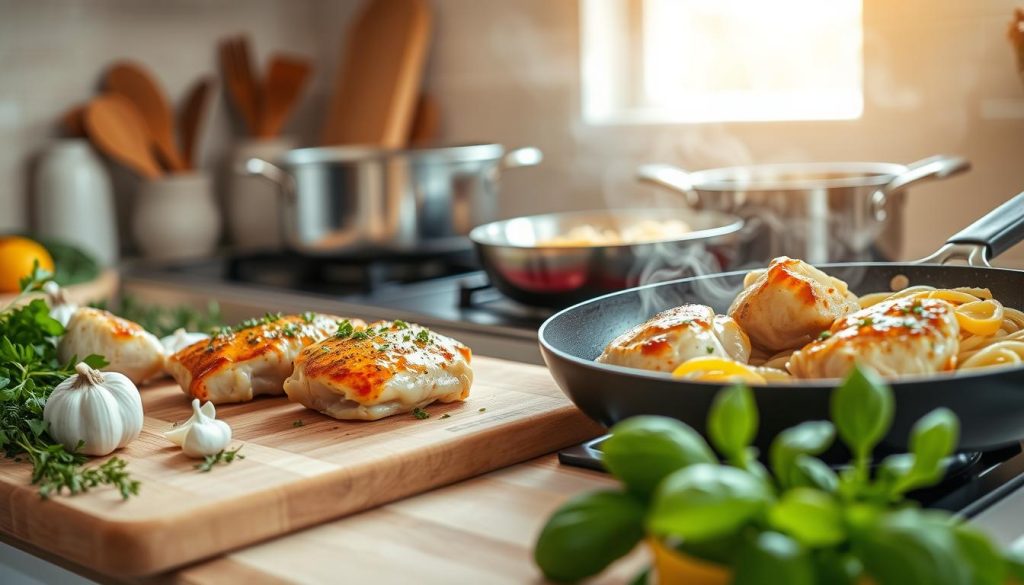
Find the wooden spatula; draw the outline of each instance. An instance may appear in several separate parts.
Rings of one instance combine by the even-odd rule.
[[[436,143],[440,133],[440,107],[436,100],[431,94],[425,92],[420,94],[416,107],[409,136],[409,145],[414,146],[424,146]]]
[[[173,113],[165,95],[149,71],[138,64],[130,62],[120,62],[111,67],[106,76],[106,86],[108,90],[123,95],[135,105],[142,117],[160,157],[170,171],[184,171],[185,165],[175,142]]]
[[[391,148],[403,148],[407,140],[425,63],[431,31],[431,14],[425,0],[371,0],[354,24],[348,36],[345,53],[340,64],[333,95],[329,100],[327,117],[322,137],[323,144],[360,144]]]
[[[91,101],[86,107],[83,118],[86,131],[90,139],[101,152],[130,168],[144,178],[153,179],[161,177],[162,172],[153,155],[144,120],[132,102],[117,94],[107,94]]]
[[[60,129],[65,136],[73,138],[81,138],[86,137],[84,122],[85,105],[79,105],[73,107],[63,114],[60,120]]]
[[[310,74],[311,66],[308,60],[292,56],[276,55],[271,59],[264,86],[259,137],[273,137],[279,134],[298,100],[300,94]]]
[[[248,42],[244,37],[224,39],[219,46],[220,61],[224,76],[228,95],[231,99],[246,130],[251,135],[256,135],[259,127],[259,103],[258,88],[252,67]]]
[[[213,79],[209,77],[202,77],[194,84],[188,93],[179,117],[183,160],[187,168],[194,169],[197,146],[213,87]]]

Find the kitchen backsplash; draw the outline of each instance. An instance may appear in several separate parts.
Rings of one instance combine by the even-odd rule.
[[[1015,1],[964,2],[960,0],[864,0],[865,109],[862,119],[849,121],[727,124],[587,126],[580,121],[579,10],[578,0],[433,0],[435,31],[426,84],[438,99],[442,110],[442,137],[449,143],[489,141],[541,147],[546,156],[542,166],[505,175],[500,213],[505,216],[578,208],[633,205],[670,196],[634,184],[632,170],[643,162],[674,162],[693,169],[730,164],[808,160],[877,160],[908,162],[939,152],[964,155],[974,163],[973,171],[961,177],[913,189],[908,207],[905,257],[923,256],[967,220],[1024,188],[1024,94],[1004,32]],[[361,3],[356,0],[181,0],[158,2],[123,0],[0,0],[0,178],[0,231],[26,228],[31,220],[29,180],[33,155],[54,136],[56,120],[64,110],[94,94],[103,67],[120,58],[136,59],[153,69],[175,102],[201,73],[214,73],[216,42],[228,34],[248,32],[260,60],[273,51],[295,52],[315,59],[316,74],[288,132],[309,143],[323,115],[326,91],[336,67],[344,30]],[[219,95],[201,146],[202,165],[218,169],[236,132]],[[123,208],[127,208],[128,178],[116,173]],[[1024,263],[1024,249],[1017,248],[1009,257]]]

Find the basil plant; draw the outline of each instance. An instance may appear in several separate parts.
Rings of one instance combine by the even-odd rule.
[[[682,554],[729,568],[736,585],[787,583],[795,585],[876,583],[880,585],[1001,585],[1013,579],[1024,581],[1024,556],[998,550],[987,537],[946,512],[922,509],[904,497],[908,492],[936,484],[945,474],[945,463],[958,444],[959,420],[949,409],[937,408],[913,426],[908,453],[888,456],[872,468],[872,452],[891,427],[894,410],[893,391],[872,371],[856,368],[831,395],[831,421],[809,421],[779,433],[763,460],[751,445],[758,429],[758,413],[751,389],[738,385],[720,391],[707,417],[708,440],[679,420],[657,416],[638,416],[616,424],[602,446],[605,468],[622,483],[620,488],[587,493],[566,503],[549,518],[535,545],[535,561],[548,579],[574,582],[598,574],[647,538],[654,538]],[[837,471],[817,457],[832,447],[837,435],[852,455],[852,461]]]

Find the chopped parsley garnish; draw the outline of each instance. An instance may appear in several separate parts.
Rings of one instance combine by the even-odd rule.
[[[242,447],[239,447],[232,451],[223,450],[214,455],[209,455],[204,458],[204,461],[193,467],[201,472],[209,472],[219,463],[226,465],[231,463],[235,460],[245,459],[245,455],[238,453]]]
[[[706,349],[706,353],[710,355],[711,354],[714,352],[714,348],[711,346],[706,346],[705,351]]]
[[[300,419],[293,421],[292,426],[295,428],[301,427],[305,424],[303,420],[301,419]]]
[[[390,347],[390,343],[385,343],[375,348],[379,352],[383,352],[387,351]]]
[[[370,337],[369,333],[366,331],[357,331],[351,335],[351,338],[357,340],[364,340]]]
[[[393,323],[393,327],[398,330],[403,330],[408,328],[409,324],[406,322],[402,320],[395,320]]]
[[[327,346],[322,346],[321,349],[321,351],[325,352],[329,352],[330,350],[331,349]]]
[[[311,312],[306,312],[302,313],[303,320],[307,323],[311,323],[314,321],[315,317],[315,313]]]
[[[438,418],[441,419],[446,419],[451,417],[452,416],[448,413],[444,413]]]
[[[923,315],[924,313],[924,308],[921,304],[917,304],[912,308],[912,312],[919,315]]]
[[[279,312],[275,313],[266,312],[263,318],[263,322],[266,324],[270,324],[279,320],[282,318],[282,313]]]
[[[822,331],[819,335],[817,339],[820,340],[824,340],[829,339],[832,335],[831,331],[825,330],[827,331]]]
[[[477,411],[481,413],[486,412],[487,409],[485,408],[481,408]]]
[[[404,342],[408,342],[411,341],[412,337],[410,334],[407,334],[403,335],[402,339]]]
[[[415,337],[417,342],[421,343],[426,344],[430,342],[430,332],[424,328],[423,330],[419,331]]]
[[[281,334],[286,337],[294,337],[298,334],[298,329],[294,323],[287,323],[281,330]]]
[[[354,327],[348,319],[338,322],[338,326],[335,335],[338,338],[346,338],[352,335],[354,331]]]
[[[861,327],[868,327],[874,324],[874,319],[871,317],[865,317],[860,320],[859,325]]]
[[[427,419],[430,416],[428,412],[420,408],[415,408],[412,413],[415,418],[421,420]]]

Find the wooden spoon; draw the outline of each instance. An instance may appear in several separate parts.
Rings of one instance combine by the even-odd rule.
[[[60,128],[66,136],[73,138],[81,138],[86,137],[84,122],[85,105],[77,105],[65,112],[60,121]]]
[[[225,39],[220,43],[219,50],[220,62],[228,95],[231,99],[243,124],[250,135],[257,135],[259,126],[259,102],[249,54],[248,41],[243,37]]]
[[[213,80],[209,77],[202,77],[194,84],[188,93],[180,115],[180,124],[183,160],[187,168],[194,169],[197,145],[200,133],[200,129],[205,118],[208,105],[213,86]]]
[[[424,92],[419,96],[414,115],[409,137],[409,145],[414,146],[423,146],[432,144],[437,142],[440,131],[440,107],[436,100],[431,94]]]
[[[175,142],[173,114],[165,95],[151,74],[140,65],[130,62],[120,62],[111,67],[106,76],[106,87],[111,91],[122,95],[132,102],[141,114],[147,129],[161,159],[170,171],[180,171],[186,168]]]
[[[84,114],[84,125],[87,133],[94,145],[102,152],[133,170],[143,177],[149,179],[159,178],[162,174],[161,169],[152,153],[144,121],[133,103],[116,94],[107,94],[91,101],[86,107]]]
[[[277,136],[283,127],[295,105],[311,71],[311,64],[305,59],[280,55],[275,55],[271,59],[264,89],[263,106],[258,136],[266,138]]]

